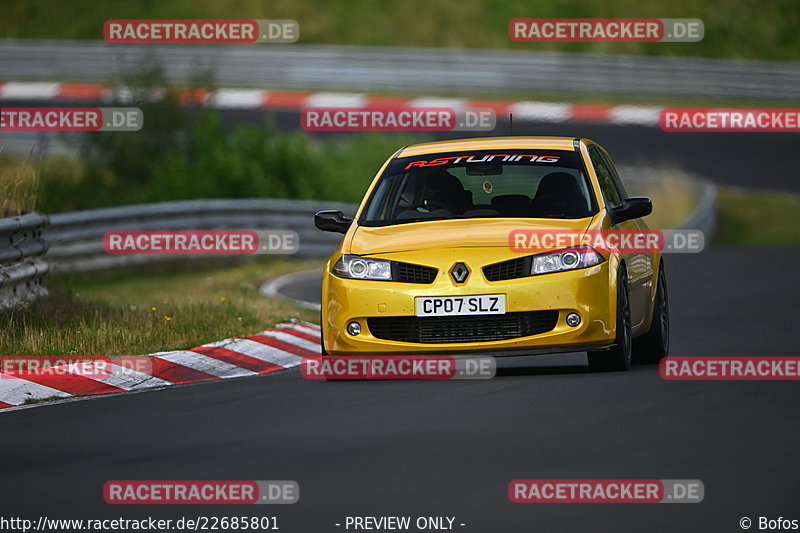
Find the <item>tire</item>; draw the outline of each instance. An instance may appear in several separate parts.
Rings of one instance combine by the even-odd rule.
[[[633,362],[639,364],[656,364],[669,353],[669,309],[666,276],[662,262],[659,270],[654,309],[650,329],[645,335],[634,340],[633,349]]]
[[[624,371],[629,369],[631,365],[632,341],[628,285],[626,271],[624,265],[619,268],[617,286],[616,337],[614,347],[605,350],[587,352],[589,365],[592,370],[604,372],[611,371]]]

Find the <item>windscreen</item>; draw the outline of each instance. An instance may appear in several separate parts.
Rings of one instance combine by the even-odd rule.
[[[574,151],[517,149],[432,154],[394,159],[387,167],[373,190],[359,221],[359,225],[376,226],[435,220],[465,218],[584,218],[593,215],[596,211],[591,189],[578,153]]]

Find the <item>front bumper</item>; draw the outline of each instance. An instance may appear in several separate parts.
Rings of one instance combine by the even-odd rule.
[[[477,267],[464,285],[456,285],[446,272],[441,270],[435,281],[429,285],[365,280],[343,279],[326,272],[323,278],[323,296],[322,315],[325,350],[334,355],[359,354],[420,354],[486,352],[520,352],[542,353],[611,345],[615,338],[615,291],[610,263],[606,261],[599,265],[585,269],[493,282],[488,282]],[[552,310],[558,313],[555,327],[545,333],[494,341],[433,343],[427,342],[403,342],[378,338],[369,330],[368,317],[415,317],[415,298],[421,296],[452,296],[481,294],[506,294],[506,313]],[[362,329],[358,336],[350,336],[345,329],[350,321],[358,321]],[[579,313],[582,320],[577,327],[566,325],[566,316],[571,312]]]

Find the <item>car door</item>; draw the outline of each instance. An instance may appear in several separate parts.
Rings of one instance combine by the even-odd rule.
[[[643,252],[622,253],[626,263],[629,288],[629,298],[631,310],[631,322],[634,327],[642,323],[647,315],[652,276],[652,254]],[[622,184],[616,169],[607,153],[600,147],[596,145],[590,145],[589,152],[593,167],[597,176],[605,202],[607,207],[618,207],[628,196]],[[628,230],[642,232],[648,228],[640,219],[632,219],[612,226],[613,229]]]

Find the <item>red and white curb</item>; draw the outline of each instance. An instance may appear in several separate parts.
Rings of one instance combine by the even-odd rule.
[[[306,360],[320,357],[320,330],[318,325],[297,321],[289,323],[283,323],[253,335],[227,339],[188,350],[161,352],[147,355],[149,369],[146,373],[112,363],[113,371],[102,377],[73,373],[68,366],[56,378],[52,375],[37,377],[34,373],[9,375],[0,373],[0,409],[25,405],[27,401],[47,398],[98,395],[164,387],[176,384],[216,380],[262,374],[290,368],[303,364]]]
[[[661,107],[619,105],[577,104],[537,101],[515,101],[428,97],[404,97],[348,93],[288,91],[272,91],[257,89],[224,88],[213,91],[203,90],[179,90],[178,95],[183,103],[198,103],[220,109],[273,109],[296,110],[308,107],[358,107],[381,106],[406,107],[447,107],[456,110],[490,108],[500,117],[512,114],[515,120],[561,123],[572,122],[623,125],[658,126]],[[123,102],[130,93],[130,88],[89,83],[23,82],[0,82],[0,102],[13,100],[36,101],[54,101]],[[153,98],[158,100],[164,91],[154,91]]]

